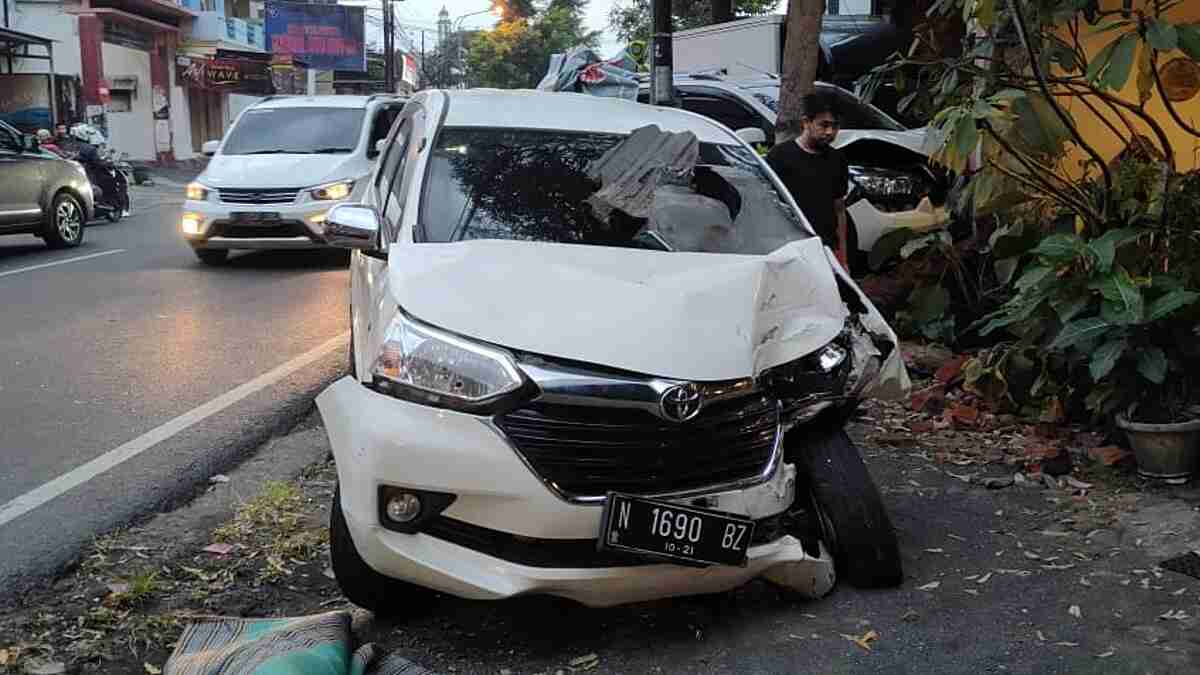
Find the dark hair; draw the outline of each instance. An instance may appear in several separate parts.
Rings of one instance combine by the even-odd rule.
[[[803,117],[810,120],[823,113],[827,113],[833,116],[836,121],[841,119],[840,107],[836,98],[832,92],[819,89],[809,94],[804,96],[802,100]]]

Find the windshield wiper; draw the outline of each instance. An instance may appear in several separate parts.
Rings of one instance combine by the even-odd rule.
[[[311,150],[310,154],[323,154],[346,153],[352,152],[354,148],[342,147],[328,147]]]
[[[277,154],[288,154],[289,151],[277,149],[272,149],[268,150],[261,150],[243,153],[237,153],[244,155],[254,155]],[[228,154],[233,154],[231,153],[225,153]]]

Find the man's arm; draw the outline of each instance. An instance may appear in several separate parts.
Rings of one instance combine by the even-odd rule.
[[[834,200],[834,210],[836,229],[836,235],[837,247],[835,251],[836,256],[848,273],[850,270],[848,261],[850,254],[848,240],[848,223],[844,198],[838,198]]]

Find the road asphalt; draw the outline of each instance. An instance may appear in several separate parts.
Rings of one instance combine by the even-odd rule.
[[[17,593],[60,569],[93,535],[188,497],[196,484],[243,458],[250,450],[309,410],[312,396],[344,370],[346,347],[331,343],[348,330],[346,254],[336,251],[246,253],[222,267],[202,266],[176,231],[182,184],[171,179],[133,188],[134,216],[114,224],[99,219],[87,227],[82,247],[51,252],[33,235],[0,237],[0,450],[0,596]],[[88,462],[121,459],[100,473]],[[261,377],[287,365],[292,371]],[[308,354],[302,368],[294,360]]]

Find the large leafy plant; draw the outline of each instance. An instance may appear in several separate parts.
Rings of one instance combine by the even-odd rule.
[[[911,50],[875,70],[866,88],[902,73],[899,84],[910,87],[901,104],[935,111],[931,128],[939,145],[934,160],[971,179],[960,201],[975,218],[998,214],[1008,224],[997,229],[992,241],[997,278],[1012,281],[1012,299],[976,325],[981,332],[1006,341],[987,357],[999,363],[1004,349],[1063,360],[1052,372],[1080,386],[1069,386],[1093,412],[1106,413],[1136,406],[1135,417],[1160,422],[1186,417],[1200,392],[1192,390],[1186,373],[1200,364],[1195,348],[1200,259],[1195,225],[1200,214],[1200,178],[1178,174],[1177,153],[1165,129],[1171,126],[1200,138],[1167,95],[1158,68],[1166,58],[1200,62],[1200,24],[1182,21],[1184,0],[939,0],[930,15],[960,17],[966,26],[960,54],[930,53],[921,30]],[[1102,156],[1070,110],[1089,117],[1127,149],[1117,158]]]

